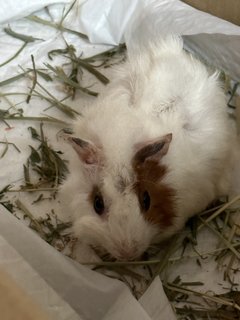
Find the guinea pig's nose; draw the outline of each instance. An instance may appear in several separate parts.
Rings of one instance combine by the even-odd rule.
[[[123,261],[131,261],[137,259],[138,256],[136,248],[132,247],[134,248],[131,248],[123,247],[118,250],[118,252],[117,259]]]

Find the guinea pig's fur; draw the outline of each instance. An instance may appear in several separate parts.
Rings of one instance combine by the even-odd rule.
[[[138,259],[151,244],[156,243],[180,230],[188,218],[204,209],[215,199],[228,193],[232,152],[236,133],[227,112],[225,96],[219,82],[217,73],[209,74],[205,66],[183,50],[182,40],[177,37],[170,37],[164,40],[149,42],[144,50],[129,54],[127,61],[120,66],[113,80],[106,90],[92,105],[84,109],[84,114],[73,125],[73,134],[66,138],[73,148],[70,163],[70,174],[60,190],[64,209],[71,213],[73,220],[73,229],[80,242],[85,246],[101,248],[117,259],[122,260]]]

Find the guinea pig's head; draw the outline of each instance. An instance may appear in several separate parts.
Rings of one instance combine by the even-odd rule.
[[[104,148],[100,145],[77,137],[69,136],[68,140],[75,150],[79,159],[79,168],[81,172],[83,190],[76,190],[74,204],[74,231],[80,240],[119,260],[133,260],[139,258],[151,244],[157,241],[171,229],[174,223],[174,204],[175,190],[166,184],[165,177],[168,173],[167,167],[162,164],[162,159],[168,152],[172,137],[171,133],[159,138],[138,143],[133,146],[131,156],[128,162],[115,164],[111,159],[107,159]],[[79,175],[75,171],[73,175]]]

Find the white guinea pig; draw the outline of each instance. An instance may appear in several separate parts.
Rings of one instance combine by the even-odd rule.
[[[119,260],[131,260],[139,258],[151,244],[156,243],[180,230],[189,217],[201,211],[216,198],[228,193],[231,158],[236,133],[227,112],[225,97],[218,80],[218,74],[209,74],[205,66],[193,57],[185,52],[180,38],[171,37],[163,41],[148,42],[144,49],[129,54],[127,61],[120,66],[115,77],[104,94],[99,97],[94,104],[84,109],[83,117],[79,118],[73,125],[73,134],[66,138],[73,148],[70,164],[70,174],[60,190],[66,210],[73,216],[73,230],[82,245],[82,250],[100,249]],[[83,253],[81,260],[95,260]]]

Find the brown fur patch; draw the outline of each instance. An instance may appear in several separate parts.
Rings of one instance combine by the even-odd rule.
[[[167,172],[166,166],[161,165],[155,160],[148,159],[142,162],[133,161],[133,168],[136,174],[137,180],[135,187],[136,193],[139,199],[140,206],[144,215],[145,219],[151,223],[156,224],[162,227],[170,227],[173,223],[173,219],[175,215],[174,208],[174,201],[175,193],[174,189],[161,182],[161,181]],[[148,210],[144,212],[143,204],[143,195],[146,190],[150,194],[150,206]]]

